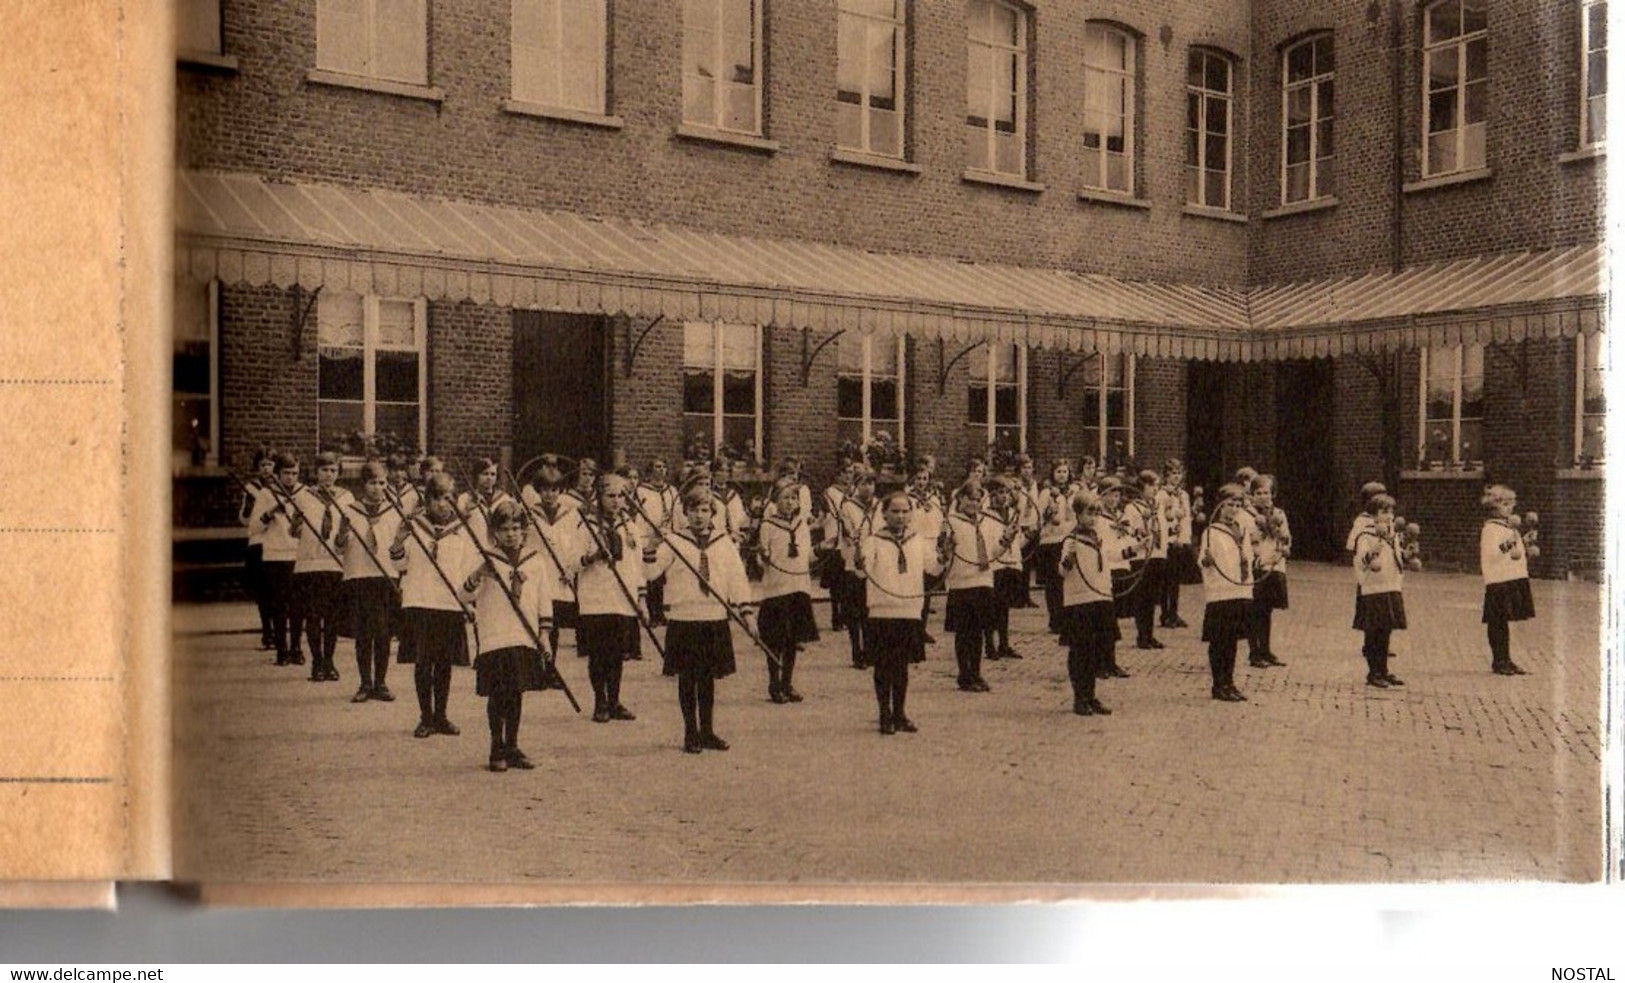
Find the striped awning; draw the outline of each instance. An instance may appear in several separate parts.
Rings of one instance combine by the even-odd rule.
[[[192,278],[238,284],[331,289],[579,313],[743,322],[794,328],[904,333],[919,337],[1020,342],[1037,347],[1221,360],[1301,356],[1420,344],[1411,300],[1435,301],[1439,291],[1418,285],[1414,272],[1368,277],[1249,291],[879,252],[813,242],[724,235],[627,219],[509,207],[312,183],[275,181],[257,175],[182,171],[176,184],[177,269]],[[1594,323],[1598,280],[1585,280],[1574,257],[1551,265],[1526,260],[1481,268],[1480,275],[1524,284],[1494,295],[1466,287],[1475,277],[1456,271],[1442,280],[1461,285],[1462,300],[1543,304],[1573,296],[1589,284]],[[1387,306],[1370,303],[1377,294],[1393,299]]]

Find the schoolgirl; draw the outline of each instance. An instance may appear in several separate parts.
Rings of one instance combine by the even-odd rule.
[[[1179,597],[1182,584],[1200,584],[1202,575],[1197,564],[1193,542],[1193,521],[1191,497],[1184,485],[1186,476],[1181,461],[1169,458],[1164,464],[1163,481],[1158,493],[1158,502],[1168,534],[1168,560],[1161,601],[1161,626],[1170,629],[1184,628],[1189,626],[1179,615]]]
[[[564,509],[570,511],[584,511],[591,508],[594,497],[594,487],[601,469],[593,458],[581,458],[577,462],[574,485],[567,485],[561,492],[559,502]]]
[[[507,494],[497,489],[499,466],[493,459],[481,457],[474,462],[474,486],[460,495],[457,502],[457,508],[475,538],[476,544],[483,550],[491,549],[491,540],[488,532],[490,512],[496,504],[508,499]]]
[[[776,704],[801,703],[803,698],[793,685],[793,675],[799,646],[819,639],[810,602],[810,579],[811,537],[800,494],[804,487],[790,475],[777,480],[772,491],[772,505],[759,526],[758,545],[763,567],[759,621],[762,638],[779,659],[778,663],[768,659],[769,699]]]
[[[650,461],[642,481],[636,486],[635,499],[640,535],[644,543],[651,543],[659,536],[671,530],[674,515],[677,508],[677,490],[670,485],[670,467],[665,459],[657,457]],[[663,577],[649,581],[647,585],[647,602],[650,624],[657,627],[665,624],[664,593],[665,581]]]
[[[951,558],[946,567],[947,602],[945,629],[955,635],[955,653],[958,666],[958,688],[964,692],[988,692],[990,687],[981,674],[984,642],[994,622],[994,563],[1009,550],[1018,531],[1014,526],[1006,526],[982,509],[983,489],[977,481],[968,481],[957,489],[953,508],[944,521],[942,536],[946,554]]]
[[[359,686],[351,701],[357,703],[373,700],[390,703],[394,698],[386,683],[390,654],[391,618],[398,604],[397,569],[388,555],[401,523],[400,514],[386,501],[387,469],[382,462],[368,461],[362,468],[362,496],[344,506],[343,523],[337,539],[342,552],[344,587],[350,610],[350,626],[355,642]]]
[[[730,464],[718,456],[712,462],[711,489],[715,499],[713,514],[717,530],[731,538],[737,546],[744,543],[749,533],[750,519],[744,498],[737,487],[728,480]]]
[[[1405,559],[1396,543],[1395,500],[1383,492],[1368,498],[1365,511],[1372,521],[1355,539],[1354,568],[1359,589],[1353,627],[1365,634],[1362,652],[1367,664],[1367,685],[1378,688],[1403,685],[1402,681],[1387,669],[1391,632],[1407,628],[1402,589]]]
[[[1160,477],[1153,469],[1139,471],[1136,481],[1136,493],[1124,509],[1126,521],[1143,545],[1143,559],[1130,567],[1135,575],[1127,604],[1136,624],[1136,647],[1140,649],[1160,649],[1165,647],[1153,634],[1155,609],[1163,588],[1167,567],[1168,534],[1163,511],[1158,505]]]
[[[1035,474],[1034,460],[1025,453],[1016,456],[1016,474],[1008,479],[1012,504],[1017,513],[1021,536],[1022,566],[1024,577],[1020,600],[1012,599],[1011,608],[1037,607],[1031,598],[1030,589],[1037,568],[1035,554],[1041,517],[1038,501],[1040,486]]]
[[[465,624],[472,617],[458,592],[481,555],[467,535],[455,511],[453,479],[441,472],[430,473],[424,488],[425,508],[400,525],[390,551],[391,558],[405,567],[401,582],[403,613],[403,642],[396,655],[401,663],[413,665],[420,720],[412,736],[424,739],[435,734],[455,736],[461,732],[448,718],[447,711],[453,666],[470,665]]]
[[[525,691],[543,689],[551,675],[551,654],[538,648],[550,616],[552,564],[543,554],[524,549],[527,522],[522,504],[506,499],[491,507],[488,526],[493,548],[480,553],[462,587],[473,596],[479,652],[475,660],[476,694],[487,698],[487,717],[491,740],[487,769],[497,774],[515,768],[528,771],[535,766],[517,744]]]
[[[846,565],[842,549],[841,504],[851,492],[854,464],[849,461],[841,461],[831,482],[821,496],[821,534],[817,548],[819,552],[819,586],[827,591],[830,601],[832,630],[840,631],[848,627],[844,605],[846,593],[843,584]]]
[[[839,585],[842,607],[849,639],[853,669],[867,669],[872,664],[868,656],[866,628],[868,594],[863,576],[855,565],[862,541],[872,534],[876,525],[875,474],[864,465],[853,465],[852,493],[843,499],[836,517],[843,569]],[[923,614],[920,628],[923,634]]]
[[[1063,606],[1061,582],[1058,566],[1062,543],[1073,529],[1074,521],[1071,502],[1075,489],[1070,465],[1063,459],[1053,463],[1048,481],[1036,496],[1040,515],[1034,561],[1039,581],[1043,584],[1048,628],[1051,632],[1059,632],[1061,610]]]
[[[1522,531],[1514,522],[1516,491],[1503,484],[1495,484],[1487,489],[1481,502],[1489,514],[1481,530],[1480,545],[1481,570],[1485,586],[1482,621],[1486,626],[1494,673],[1503,676],[1526,675],[1527,671],[1512,660],[1510,642],[1510,622],[1534,619],[1535,611],[1529,578],[1527,548]]]
[[[271,620],[272,640],[276,650],[275,664],[279,666],[303,664],[298,623],[293,620],[295,608],[292,585],[292,574],[298,555],[299,541],[292,533],[293,516],[299,513],[291,497],[301,489],[298,459],[288,453],[278,453],[273,456],[273,479],[256,490],[250,529],[261,529],[264,589]]]
[[[1245,504],[1246,492],[1242,486],[1232,483],[1219,488],[1216,517],[1203,532],[1199,549],[1199,563],[1203,570],[1205,605],[1202,636],[1208,647],[1213,699],[1228,702],[1241,702],[1247,699],[1235,686],[1234,673],[1238,641],[1246,635],[1253,593],[1253,567],[1252,542],[1238,518]]]
[[[261,491],[275,478],[275,462],[271,451],[261,447],[253,457],[254,473],[243,482],[243,497],[239,510],[239,519],[247,531],[243,581],[255,602],[260,624],[261,650],[275,650],[277,646],[274,635],[263,566],[265,526],[254,521]]]
[[[874,687],[879,711],[879,732],[883,735],[917,732],[917,726],[906,714],[909,665],[925,659],[924,631],[921,612],[926,575],[942,571],[945,564],[944,545],[927,542],[909,529],[912,500],[906,492],[894,491],[884,499],[882,530],[865,534],[854,555],[854,566],[865,579],[865,607],[868,614],[868,644],[873,666]]]
[[[1285,666],[1284,662],[1274,655],[1271,642],[1272,611],[1288,609],[1288,594],[1286,561],[1291,552],[1292,538],[1286,513],[1274,504],[1276,481],[1273,475],[1259,474],[1254,477],[1249,486],[1250,497],[1247,512],[1253,519],[1256,575],[1249,629],[1249,665],[1259,668]]]
[[[1096,533],[1104,547],[1108,572],[1113,582],[1114,612],[1119,620],[1134,614],[1131,606],[1136,599],[1135,589],[1143,574],[1142,530],[1136,530],[1125,521],[1123,500],[1126,488],[1121,479],[1112,474],[1099,479],[1096,491],[1100,501],[1100,513],[1096,520]],[[1129,674],[1116,661],[1114,648],[1108,664],[1101,672],[1102,677],[1128,678]]]
[[[734,608],[745,618],[755,610],[740,554],[731,538],[713,532],[713,497],[708,488],[696,486],[685,492],[683,502],[689,528],[666,537],[656,549],[648,574],[667,576],[669,610],[663,674],[677,677],[679,702],[685,729],[683,750],[694,755],[706,749],[724,751],[730,747],[714,730],[715,682],[737,671],[727,608]]]
[[[1112,713],[1096,696],[1096,678],[1115,661],[1113,648],[1121,636],[1115,612],[1112,581],[1104,543],[1099,536],[1102,505],[1096,492],[1081,487],[1071,499],[1075,525],[1063,543],[1059,562],[1063,597],[1061,642],[1068,647],[1068,673],[1073,691],[1073,713],[1083,716]]]
[[[341,619],[345,612],[345,599],[342,589],[343,569],[337,541],[346,508],[353,502],[353,495],[336,485],[339,471],[339,455],[323,451],[315,456],[316,485],[303,488],[291,497],[297,510],[291,529],[299,544],[293,575],[294,591],[312,660],[311,682],[336,681],[340,678],[333,661],[338,640]]]
[[[531,516],[526,547],[541,554],[554,564],[556,577],[552,581],[552,620],[547,641],[550,651],[558,653],[561,628],[577,629],[579,616],[572,558],[583,554],[581,515],[578,508],[566,505],[565,496],[569,484],[558,456],[549,454],[542,457],[531,485],[537,500],[529,510]],[[578,656],[585,656],[578,643]]]
[[[989,514],[1008,531],[1013,531],[1009,547],[994,562],[994,602],[993,623],[988,636],[987,659],[1021,659],[1022,655],[1010,646],[1009,623],[1011,609],[1031,606],[1028,596],[1028,578],[1024,555],[1029,527],[1023,525],[1023,511],[1018,500],[1021,495],[1018,477],[994,478],[989,483]]]
[[[645,587],[644,552],[646,542],[639,530],[639,524],[628,513],[627,502],[633,486],[619,475],[604,475],[599,481],[596,506],[585,514],[580,528],[577,591],[579,618],[576,632],[579,651],[588,659],[588,670],[594,694],[593,722],[628,721],[637,719],[621,702],[621,686],[624,660],[636,656],[641,645],[638,600]]]

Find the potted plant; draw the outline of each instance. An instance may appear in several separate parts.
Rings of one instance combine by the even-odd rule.
[[[876,430],[862,449],[863,457],[871,468],[878,472],[889,475],[895,475],[902,464],[902,450],[889,432],[884,430]]]

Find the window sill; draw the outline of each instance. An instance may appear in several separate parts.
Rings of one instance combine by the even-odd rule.
[[[830,152],[830,160],[837,163],[909,174],[919,174],[923,172],[923,167],[917,163],[901,159],[838,148]]]
[[[1558,480],[1599,481],[1605,480],[1606,470],[1603,465],[1595,465],[1588,468],[1573,467],[1558,469],[1555,476]]]
[[[502,111],[509,114],[554,120],[616,130],[622,129],[626,122],[619,116],[607,115],[510,99],[502,103]]]
[[[1114,192],[1093,188],[1082,188],[1077,191],[1077,197],[1080,201],[1096,203],[1143,210],[1150,210],[1152,206],[1149,200],[1136,197],[1130,194]]]
[[[1246,215],[1222,209],[1186,203],[1183,207],[1182,211],[1184,215],[1201,218],[1230,222],[1240,224],[1248,224],[1249,220]]]
[[[1493,169],[1486,167],[1479,169],[1448,174],[1406,183],[1402,186],[1402,191],[1407,194],[1486,180],[1493,177]]]
[[[963,182],[1012,189],[1032,193],[1040,193],[1046,190],[1046,185],[1011,175],[974,169],[967,169],[960,175]]]
[[[720,145],[737,147],[770,154],[778,152],[782,147],[779,142],[759,136],[722,130],[683,122],[676,127],[675,136],[680,139]]]
[[[1260,213],[1262,219],[1267,220],[1300,214],[1316,212],[1336,208],[1340,203],[1340,199],[1334,196],[1325,196],[1318,198],[1286,204]]]
[[[239,70],[239,63],[237,57],[216,52],[191,51],[183,50],[177,53],[177,62],[181,67],[213,73],[236,74]]]
[[[436,87],[347,74],[320,69],[311,69],[306,74],[306,81],[313,84],[331,86],[399,96],[431,102],[438,105],[444,101],[444,92]]]
[[[1481,469],[1467,470],[1459,470],[1451,468],[1445,468],[1438,470],[1402,470],[1400,476],[1401,480],[1410,481],[1483,481],[1485,472]]]
[[[1557,161],[1561,164],[1571,164],[1597,160],[1606,156],[1606,145],[1598,144],[1580,148],[1576,150],[1559,155]]]

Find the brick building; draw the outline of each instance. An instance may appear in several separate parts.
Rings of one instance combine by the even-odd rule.
[[[480,454],[522,461],[543,449],[636,461],[722,445],[750,460],[799,454],[817,479],[831,471],[839,444],[886,434],[953,467],[996,444],[1049,459],[1089,454],[1123,464],[1183,456],[1204,484],[1245,463],[1278,473],[1304,556],[1335,557],[1361,481],[1385,475],[1440,563],[1476,565],[1477,498],[1486,480],[1508,480],[1544,517],[1544,575],[1598,566],[1602,552],[1601,259],[1605,2],[1502,0],[1033,0],[461,0],[192,0],[182,5],[177,114],[176,525],[228,527],[225,469],[262,442],[303,452],[380,432],[463,460]]]

